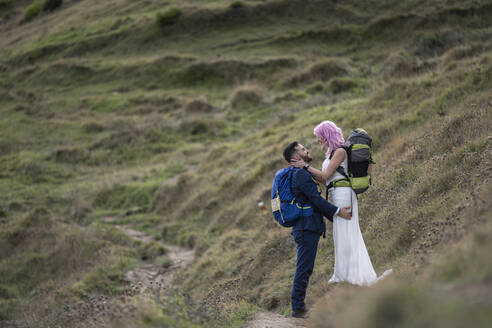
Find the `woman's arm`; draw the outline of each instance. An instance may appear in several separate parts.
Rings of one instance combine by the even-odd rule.
[[[338,148],[335,152],[328,166],[325,171],[321,171],[311,166],[307,169],[316,179],[326,185],[326,182],[333,174],[343,161],[345,158],[345,152],[343,148]],[[305,163],[302,159],[298,161],[291,161],[291,165],[300,168],[304,167]]]

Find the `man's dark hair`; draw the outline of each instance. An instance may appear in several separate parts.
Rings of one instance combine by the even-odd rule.
[[[291,143],[284,149],[283,154],[285,160],[290,163],[290,161],[292,158],[297,152],[296,148],[299,142],[295,141]]]

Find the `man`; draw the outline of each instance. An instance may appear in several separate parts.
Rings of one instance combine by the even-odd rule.
[[[351,219],[350,208],[339,208],[331,204],[323,198],[318,190],[318,186],[311,174],[306,170],[297,168],[293,174],[291,184],[292,192],[296,200],[302,204],[310,204],[315,209],[312,216],[300,217],[295,223],[292,230],[292,234],[297,245],[297,259],[296,270],[293,281],[292,294],[292,317],[305,317],[306,313],[306,309],[304,300],[309,279],[313,271],[320,236],[325,234],[326,226],[322,216],[324,216],[333,222],[333,217],[337,215],[345,219]],[[289,163],[293,160],[303,159],[307,163],[313,160],[308,150],[302,145],[295,141],[285,148],[283,153],[285,160]]]

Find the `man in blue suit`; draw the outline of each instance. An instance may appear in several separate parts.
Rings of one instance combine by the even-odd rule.
[[[292,294],[292,317],[305,317],[307,312],[304,301],[309,280],[313,270],[320,236],[325,234],[326,226],[322,216],[324,216],[332,222],[335,215],[347,219],[351,218],[350,208],[339,208],[331,204],[321,196],[317,183],[312,176],[307,170],[308,165],[303,169],[296,169],[292,177],[291,186],[292,192],[297,202],[313,206],[314,211],[312,216],[300,217],[295,223],[292,230],[292,234],[297,245],[297,259],[296,270],[293,281]],[[285,147],[283,155],[285,159],[289,164],[291,160],[297,160],[302,159],[307,163],[312,160],[308,150],[302,145],[295,141]]]

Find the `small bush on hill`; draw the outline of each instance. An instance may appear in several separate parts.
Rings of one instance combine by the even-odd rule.
[[[104,126],[98,123],[94,122],[89,122],[82,125],[82,127],[83,131],[87,133],[96,133],[101,132],[104,130]]]
[[[306,89],[306,92],[310,94],[320,93],[320,92],[324,91],[324,87],[325,88],[323,84],[319,82],[309,85]]]
[[[239,9],[244,7],[245,5],[240,1],[236,1],[232,2],[229,6],[229,8],[234,9]]]
[[[160,256],[155,259],[154,263],[161,268],[167,268],[171,266],[171,260],[166,256]]]
[[[443,59],[444,64],[448,64],[452,62],[453,61],[464,59],[464,58],[476,56],[484,51],[484,46],[480,43],[476,43],[471,45],[460,46],[451,49],[444,54]]]
[[[196,118],[188,120],[181,123],[179,129],[188,135],[190,135],[194,139],[203,137],[203,135],[207,135],[210,137],[219,135],[224,128],[225,124],[223,120],[203,119]]]
[[[213,110],[214,108],[204,97],[200,97],[200,98],[189,100],[186,101],[185,106],[186,110],[192,112],[209,112]]]
[[[430,57],[439,56],[449,49],[456,45],[461,43],[462,36],[457,32],[452,30],[448,30],[448,31],[429,33],[428,32],[417,35],[413,43],[413,54],[416,56],[425,58]]]
[[[71,203],[72,203],[69,214],[70,218],[75,222],[79,224],[86,225],[92,222],[86,217],[91,213],[92,209],[90,203],[80,196],[74,193],[71,197]]]
[[[69,163],[76,164],[84,161],[89,158],[89,153],[86,149],[68,148],[61,148],[54,151],[47,159],[52,159],[57,162],[64,163]]]
[[[0,0],[0,9],[8,9],[12,7],[12,2],[14,1],[10,0]]]
[[[154,242],[150,243],[148,243],[144,244],[139,247],[139,253],[142,260],[154,259],[163,255],[167,252],[166,251],[164,247],[158,243]]]
[[[130,208],[137,207],[143,210],[151,206],[154,198],[154,194],[157,189],[157,185],[116,185],[111,187],[100,190],[96,195],[93,206],[104,208]]]
[[[407,77],[411,75],[415,72],[418,65],[416,58],[412,56],[406,52],[401,52],[397,53],[393,53],[386,59],[384,67],[384,71],[388,76],[396,78]]]
[[[329,85],[328,90],[336,94],[348,91],[357,87],[358,86],[357,82],[353,81],[352,79],[346,78],[336,78],[331,81]]]
[[[28,22],[35,18],[36,17],[42,12],[43,8],[43,2],[39,0],[34,2],[26,9],[22,22]]]
[[[313,82],[318,81],[326,82],[335,77],[344,76],[348,74],[347,70],[341,62],[334,60],[330,60],[328,61],[324,61],[313,64],[308,70],[290,79],[286,85],[297,86],[308,84]]]
[[[43,4],[43,11],[52,11],[58,8],[63,4],[63,0],[45,0]]]
[[[177,23],[177,22],[182,14],[182,13],[181,9],[177,8],[172,8],[162,13],[158,13],[156,16],[156,20],[157,24],[161,27],[163,27]]]
[[[258,86],[254,85],[244,85],[246,86],[241,86],[235,89],[232,94],[231,101],[231,107],[236,109],[237,108],[244,108],[259,104],[263,101],[264,97],[262,90]]]

